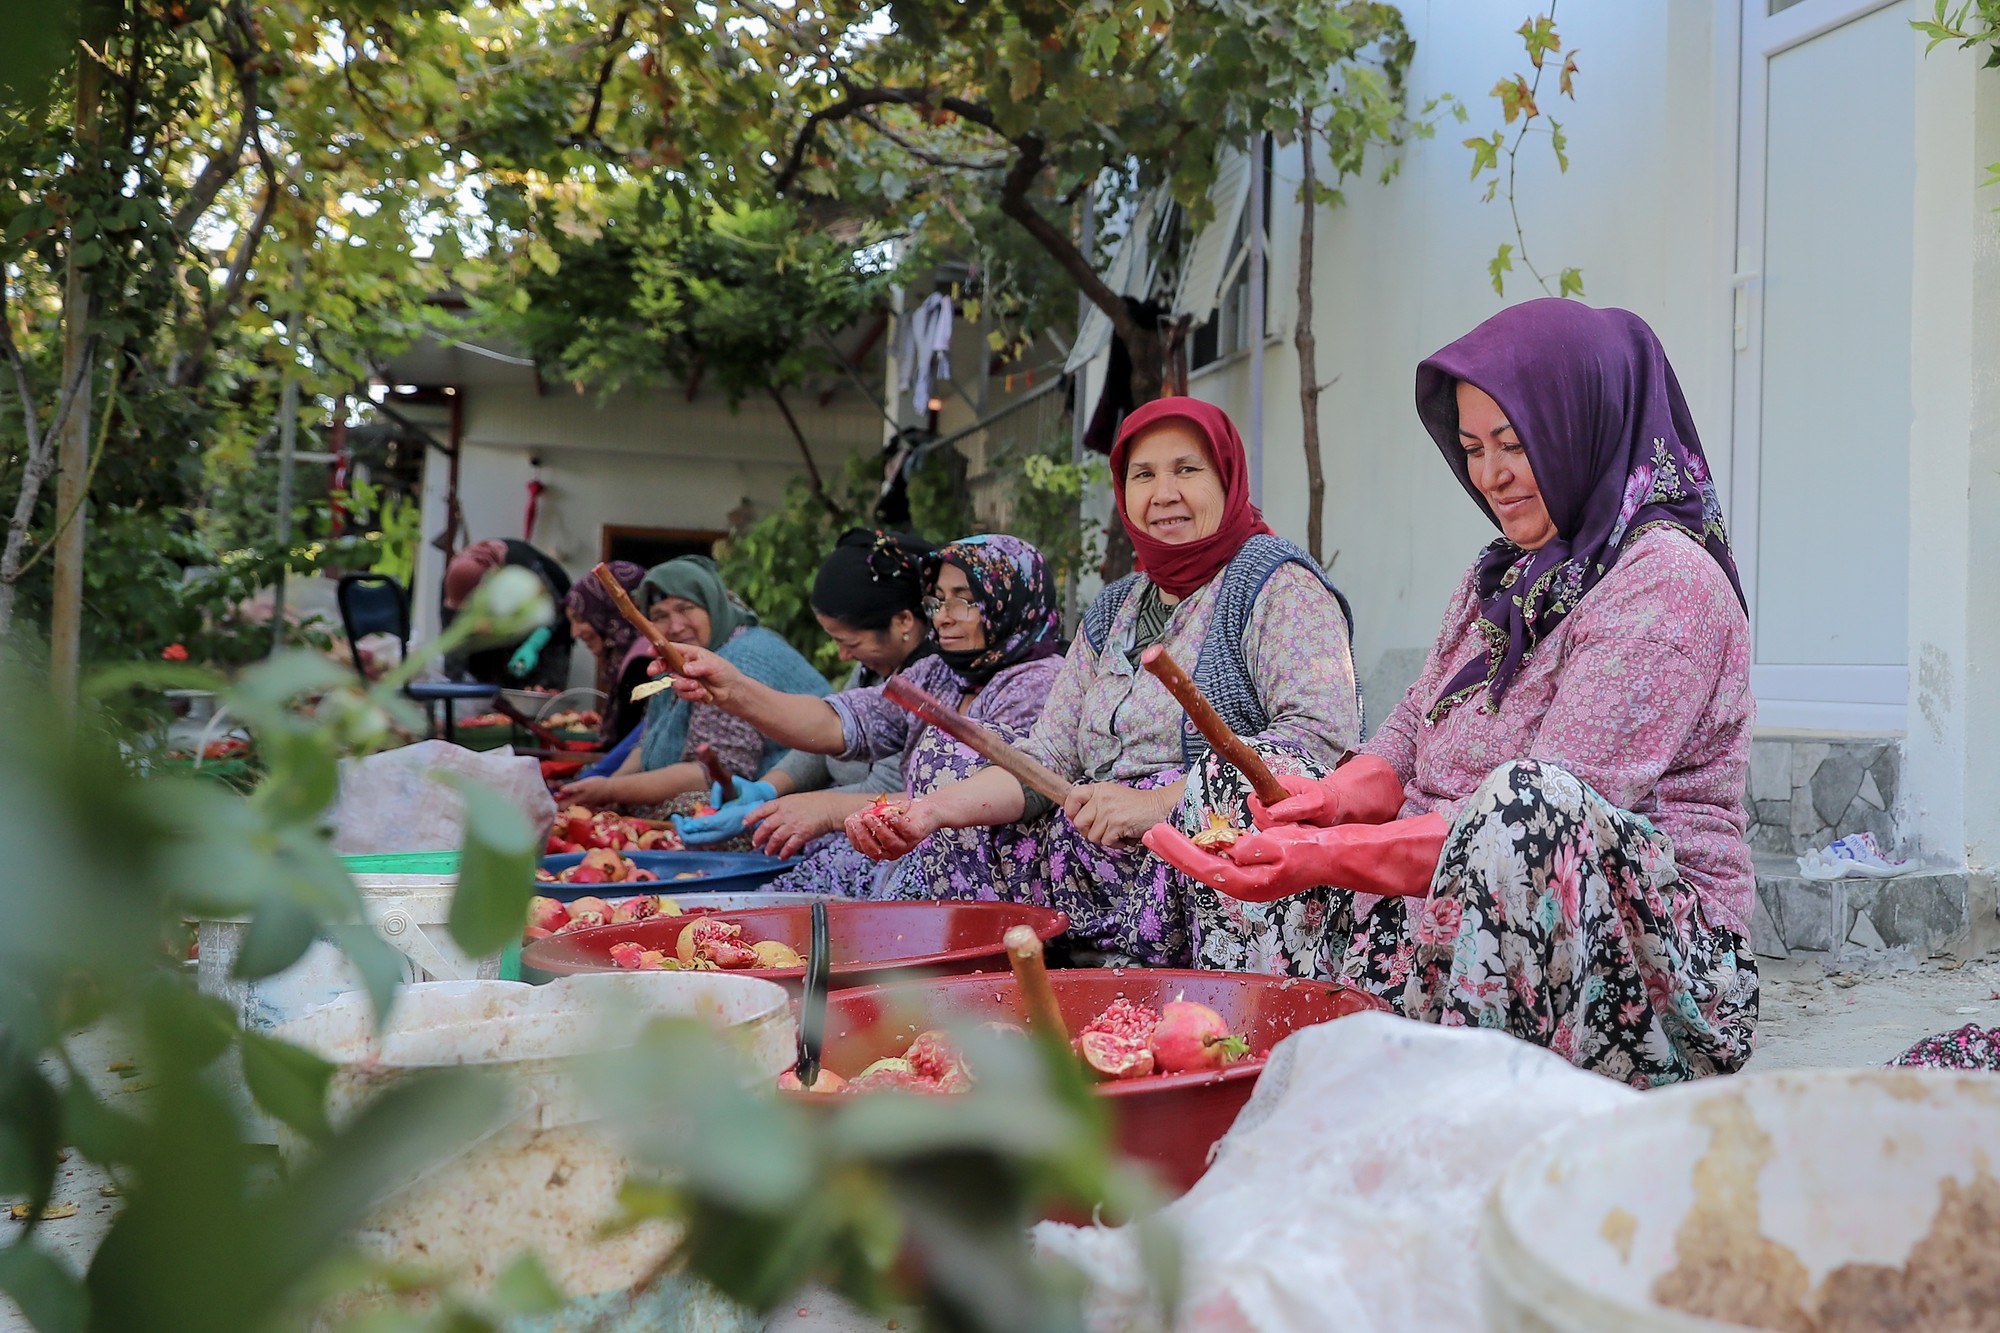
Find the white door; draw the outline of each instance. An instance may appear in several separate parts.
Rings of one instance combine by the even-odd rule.
[[[1910,0],[1743,0],[1732,532],[1752,608],[1759,721],[1767,726],[1901,730],[1907,692],[1910,384],[1916,45]]]

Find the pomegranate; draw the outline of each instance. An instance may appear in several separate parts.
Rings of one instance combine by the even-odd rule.
[[[1171,1073],[1218,1069],[1248,1052],[1248,1043],[1230,1033],[1226,1021],[1215,1010],[1198,1003],[1177,999],[1165,1005],[1149,1042],[1152,1060],[1160,1072]]]
[[[1075,1042],[1078,1052],[1093,1071],[1107,1078],[1116,1079],[1143,1077],[1154,1072],[1155,1058],[1150,1046],[1152,1034],[1159,1021],[1159,1015],[1149,1008],[1119,997],[1084,1029]]]
[[[530,898],[527,921],[530,928],[539,928],[552,933],[560,929],[570,921],[569,911],[562,903],[553,898],[538,895]]]
[[[580,864],[565,871],[560,877],[563,881],[574,884],[599,884],[610,882],[600,868]]]
[[[641,895],[622,899],[612,905],[612,911],[609,924],[630,924],[649,919],[659,914],[659,902],[650,895]]]
[[[676,943],[676,953],[683,964],[707,962],[724,969],[742,969],[760,967],[757,952],[743,940],[741,926],[705,917],[696,920],[682,931]]]
[[[653,871],[634,866],[626,877],[626,882],[658,882],[658,877]]]
[[[530,926],[524,931],[523,938],[524,943],[531,943],[538,940],[551,937],[555,932],[543,927]]]
[[[907,1059],[899,1057],[886,1057],[872,1063],[846,1086],[852,1092],[887,1090],[919,1091],[925,1089],[927,1081],[914,1070]]]
[[[577,870],[593,868],[603,875],[603,880],[590,882],[624,882],[629,876],[632,866],[619,852],[600,848],[586,853]]]
[[[622,941],[612,945],[608,951],[611,959],[618,967],[625,969],[637,969],[641,967],[645,950],[638,943],[631,941]]]
[[[794,968],[803,966],[803,961],[798,953],[783,941],[767,940],[753,944],[752,949],[758,961],[756,965],[761,968]]]
[[[571,925],[577,927],[602,925],[609,920],[611,909],[604,899],[593,896],[582,896],[571,902],[567,907]]]
[[[778,1078],[778,1086],[781,1090],[798,1091],[805,1091],[817,1094],[839,1093],[850,1085],[846,1081],[830,1070],[822,1069],[818,1075],[814,1085],[809,1089],[804,1088],[795,1071],[789,1069]]]
[[[958,1049],[946,1033],[934,1030],[919,1034],[906,1050],[904,1057],[912,1073],[929,1086],[926,1090],[946,1093],[966,1091],[971,1085],[970,1074]]]
[[[547,855],[561,855],[574,854],[585,850],[578,845],[561,837],[552,834],[547,846]],[[549,879],[555,879],[552,874]]]

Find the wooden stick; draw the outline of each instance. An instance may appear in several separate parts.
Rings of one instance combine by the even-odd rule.
[[[1007,771],[1028,787],[1041,793],[1060,806],[1066,801],[1074,784],[1038,761],[1000,738],[988,729],[951,708],[900,675],[894,675],[883,685],[886,698],[966,745],[995,766]]]
[[[1061,1015],[1045,963],[1042,941],[1029,925],[1014,925],[1004,933],[1003,939],[1029,1022],[1051,1033],[1058,1041],[1068,1044],[1069,1035]]]
[[[1249,780],[1259,800],[1268,807],[1287,798],[1289,794],[1258,754],[1227,725],[1186,672],[1160,645],[1155,644],[1141,652],[1140,664],[1164,684],[1215,751]]]
[[[591,571],[611,597],[623,616],[652,644],[658,657],[665,662],[672,673],[679,674],[685,670],[685,663],[678,650],[666,636],[664,632],[636,607],[629,595],[606,564],[600,563]]]
[[[694,746],[694,758],[702,768],[709,782],[720,786],[723,801],[729,800],[733,791],[733,777],[710,744],[703,742]]]

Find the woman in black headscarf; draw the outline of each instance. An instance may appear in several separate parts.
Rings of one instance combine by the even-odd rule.
[[[1044,707],[1064,650],[1052,578],[1038,549],[1010,535],[967,537],[944,547],[925,563],[935,653],[910,664],[903,676],[1013,743],[1022,739]],[[782,694],[751,680],[714,654],[693,653],[676,687],[682,698],[717,705],[795,747],[860,759],[894,754],[902,757],[903,781],[877,794],[925,793],[959,780],[980,762],[973,753],[888,700],[880,686],[844,692],[826,699]],[[827,840],[808,861],[772,887],[865,896],[946,896],[940,884],[895,868],[895,882],[878,886],[885,873],[843,838]],[[948,842],[958,859],[991,867],[1003,863],[1008,829],[979,828],[950,831]]]
[[[927,588],[923,565],[935,550],[927,541],[909,534],[856,527],[844,533],[820,567],[809,599],[816,618],[839,651],[841,660],[855,664],[842,690],[869,688],[934,652],[921,605]],[[689,847],[715,847],[749,829],[753,846],[782,858],[798,855],[814,841],[839,830],[848,815],[868,805],[877,793],[902,789],[901,753],[874,760],[844,760],[794,749],[759,781],[739,780],[733,793],[716,793],[717,814],[677,820],[682,837]]]

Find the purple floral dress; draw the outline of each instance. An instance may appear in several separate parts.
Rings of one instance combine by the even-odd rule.
[[[1079,961],[1333,976],[1339,960],[1323,930],[1324,891],[1269,905],[1228,902],[1139,847],[1116,850],[1089,841],[1059,809],[992,841],[993,857],[970,855],[936,834],[904,859],[895,881],[903,896],[1001,899],[1050,905],[1070,915],[1069,945]],[[1077,782],[1117,781],[1140,790],[1169,785],[1183,778],[1182,709],[1156,678],[1134,666],[1129,657],[1142,596],[1135,590],[1114,619],[1101,656],[1082,639],[1073,644],[1024,749]],[[1278,771],[1312,772],[1329,765],[1358,737],[1360,719],[1345,617],[1318,577],[1289,564],[1272,575],[1255,603],[1243,648],[1271,725],[1256,739]],[[1193,777],[1173,820],[1188,833],[1205,826],[1211,808],[1248,827],[1247,786],[1233,768],[1205,765]],[[1184,667],[1197,661],[1219,590],[1213,581],[1173,607],[1161,643]]]
[[[838,758],[870,761],[901,753],[906,796],[922,796],[967,777],[985,763],[977,755],[888,700],[879,686],[839,693],[827,699],[841,720],[847,748]],[[908,680],[988,727],[1008,743],[1019,743],[1030,731],[1061,665],[1061,658],[1047,657],[1002,669],[967,703],[965,686],[945,662],[933,655],[902,672]],[[839,830],[815,840],[806,851],[806,861],[771,883],[771,891],[806,891],[858,898],[928,898],[982,895],[904,891],[911,862],[877,863],[863,856]],[[930,840],[948,848],[954,864],[990,862],[1004,855],[1011,828],[944,830]]]

